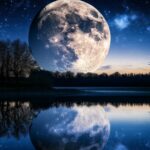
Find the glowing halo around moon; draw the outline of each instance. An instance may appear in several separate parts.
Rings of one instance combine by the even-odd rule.
[[[109,50],[111,37],[109,27],[106,21],[100,12],[94,8],[94,7],[87,3],[79,0],[58,0],[49,4],[38,13],[34,19],[31,25],[29,33],[29,44],[32,51],[34,57],[37,61],[40,66],[45,69],[51,71],[61,71],[59,72],[71,71],[76,73],[79,72],[87,73],[88,72],[94,72],[98,70],[103,62],[107,55]]]

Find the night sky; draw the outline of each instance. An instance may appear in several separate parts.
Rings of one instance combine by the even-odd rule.
[[[99,70],[98,73],[104,72],[111,73],[117,71],[124,73],[146,73],[150,71],[150,0],[83,0],[89,3],[95,7],[100,11],[107,21],[110,27],[111,33],[111,45],[109,54],[106,60],[103,65]],[[0,0],[0,40],[4,40],[8,39],[13,40],[20,38],[22,41],[28,42],[28,34],[30,25],[34,17],[44,6],[53,0]]]

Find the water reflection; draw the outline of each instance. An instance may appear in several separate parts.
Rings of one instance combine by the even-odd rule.
[[[56,103],[32,101],[25,102],[17,101],[12,102],[8,101],[0,102],[0,149],[5,150],[49,150],[98,150],[96,149],[103,150],[150,150],[150,106],[142,104],[139,105],[129,104],[124,105],[120,104],[116,105],[108,104],[104,104],[102,105],[98,103],[96,104],[90,103],[74,104]]]
[[[104,150],[150,150],[150,105],[144,105],[146,104],[138,105],[119,105],[118,107],[114,107],[113,105],[108,104],[105,106],[105,110],[106,110],[109,117],[109,119],[111,123],[111,132],[109,140]]]
[[[22,136],[28,134],[28,129],[32,121],[32,119],[35,115],[36,114],[34,110],[32,110],[29,103],[27,102],[22,103],[15,101],[17,102],[11,102],[5,101],[7,102],[1,102],[0,105],[0,137],[5,136],[9,137],[12,136],[13,136],[18,139]]]
[[[32,121],[32,125],[30,129],[30,136],[33,144],[36,148],[41,150],[50,149],[52,148],[56,150],[69,150],[69,149],[73,150],[88,149],[102,149],[108,139],[110,130],[110,125],[103,108],[99,105],[87,107],[88,106],[80,106],[74,105],[76,106],[68,107],[65,106],[53,107],[43,111]]]

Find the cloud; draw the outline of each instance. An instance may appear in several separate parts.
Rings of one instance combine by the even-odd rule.
[[[122,144],[118,144],[115,149],[116,150],[129,150]]]
[[[148,26],[147,28],[147,32],[148,30],[150,33],[150,26]]]
[[[132,65],[128,64],[130,65],[127,65],[125,66],[130,68],[134,66]]]
[[[132,22],[134,21],[139,17],[135,14],[129,14],[131,15],[126,14],[122,14],[117,16],[116,16],[113,21],[113,23],[118,29],[122,30],[128,27],[131,23]]]
[[[114,19],[114,22],[117,28],[122,29],[120,30],[127,28],[130,24],[129,19],[127,15],[121,15],[117,17]]]
[[[102,70],[108,70],[112,68],[112,66],[110,65],[105,65],[107,66],[103,66],[99,69]]]
[[[111,150],[128,150],[128,149],[124,144],[120,143],[115,144],[111,142],[111,144],[107,145],[106,144],[106,149]]]

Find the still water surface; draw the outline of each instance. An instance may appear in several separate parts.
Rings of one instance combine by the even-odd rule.
[[[82,103],[84,104],[77,104],[75,103],[70,105],[66,104],[52,104],[48,104],[45,102],[39,103],[28,101],[21,102],[17,101],[4,101],[0,103],[0,150],[150,150],[150,106],[145,104],[134,105],[126,104],[127,105],[120,104],[116,105],[108,104],[102,105],[98,103],[94,104]]]

